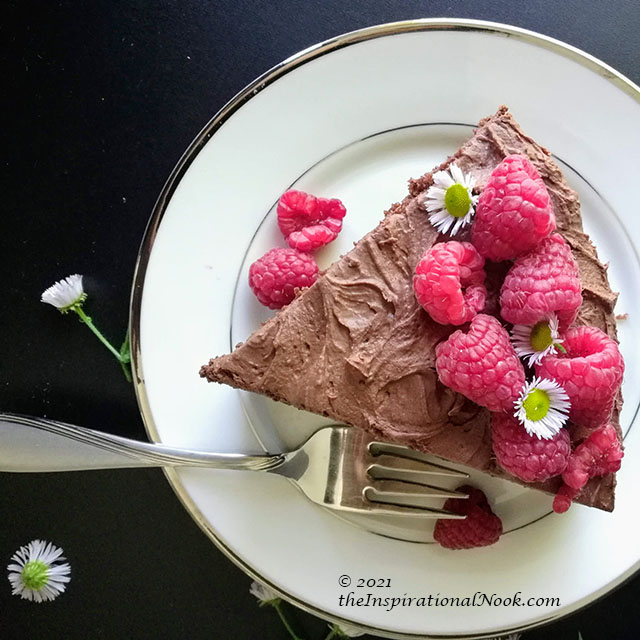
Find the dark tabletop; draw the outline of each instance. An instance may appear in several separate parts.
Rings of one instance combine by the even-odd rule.
[[[106,0],[64,2],[28,1],[5,4],[0,25],[4,97],[0,254],[4,273],[0,302],[0,410],[50,417],[137,438],[146,438],[133,391],[114,360],[76,318],[65,317],[38,301],[42,290],[58,279],[75,272],[85,274],[87,309],[107,336],[120,343],[127,325],[130,288],[139,244],[156,198],[172,168],[196,134],[226,101],[262,72],[304,47],[347,31],[389,21],[423,17],[467,17],[510,23],[556,37],[591,53],[640,84],[640,9],[636,0],[600,2],[578,0],[517,2],[339,0],[250,2],[245,0],[133,2]],[[288,637],[273,609],[256,607],[248,578],[218,551],[182,508],[160,470],[37,475],[0,475],[0,574],[15,549],[39,536],[63,547],[73,569],[69,590],[53,603],[37,605],[10,595],[9,581],[0,575],[0,637],[4,639],[115,638],[250,638],[283,639]],[[524,637],[575,640],[579,629],[584,640],[640,637],[639,576],[589,608]],[[294,628],[307,640],[324,637],[326,623],[288,606]]]

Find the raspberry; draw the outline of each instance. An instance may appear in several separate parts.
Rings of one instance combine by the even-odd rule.
[[[472,242],[483,257],[496,261],[511,260],[529,251],[556,228],[555,216],[548,192],[537,170],[528,159],[520,155],[510,155],[505,158],[493,171],[479,198],[475,220],[472,230]]]
[[[581,444],[576,448],[569,458],[567,466],[562,475],[563,483],[558,490],[553,502],[553,510],[557,513],[563,513],[568,510],[572,502],[590,478],[616,472],[620,469],[622,457],[624,453],[615,429],[611,424],[607,424],[594,432]]]
[[[621,465],[621,461],[624,454],[615,429],[610,423],[593,432],[584,442],[580,444],[570,456],[567,466],[562,475],[564,483],[569,487],[575,490],[580,490],[591,477],[601,476],[618,471]]]
[[[570,248],[560,234],[554,234],[539,243],[531,252],[517,259],[505,278],[500,297],[502,319],[513,324],[532,325],[548,318],[551,313],[556,312],[561,329],[565,329],[572,324],[582,303],[581,286],[578,270]]]
[[[415,293],[419,303],[428,312],[432,319],[441,324],[460,325],[470,321],[485,306],[486,290],[483,284],[485,278],[484,259],[469,242],[450,241],[434,245],[426,252],[416,268],[413,284]]]
[[[508,333],[494,317],[479,313],[472,321],[468,333],[458,329],[445,341],[436,346],[436,367],[441,383],[464,395],[479,405],[486,407],[492,411],[513,411],[514,403],[518,398],[525,381],[524,369],[510,342]]]
[[[541,482],[560,474],[565,470],[571,451],[570,435],[566,429],[561,429],[552,439],[540,439],[534,436],[530,436],[522,425],[513,416],[503,413],[492,413],[491,419],[493,450],[499,465],[509,473],[526,482]]]
[[[601,330],[593,327],[585,326],[572,328],[565,332],[563,346],[567,353],[548,354],[536,367],[537,376],[553,379],[565,389],[571,402],[570,420],[579,425],[590,428],[596,428],[607,422],[610,418],[615,398],[622,381],[624,370],[624,362],[616,343]]]
[[[466,519],[456,520],[449,520],[441,519],[437,521],[434,531],[434,538],[442,546],[449,549],[466,549],[491,545],[497,541],[502,533],[502,521],[492,511],[485,495],[482,491],[467,485],[458,487],[458,491],[469,494],[467,499],[449,498],[444,505],[444,509],[453,513],[467,515]]]
[[[277,213],[278,225],[290,247],[307,252],[315,250],[335,240],[342,227],[342,221],[347,211],[340,200],[321,198],[296,190],[290,190],[281,196],[277,206]]]
[[[297,251],[289,248],[276,248],[271,250],[251,265],[249,271],[249,285],[260,302],[271,309],[278,309],[289,303],[294,299],[297,290],[311,286],[316,280],[318,273],[318,266],[312,256]]]
[[[558,490],[554,498],[552,507],[554,512],[561,514],[566,512],[570,507],[573,500],[579,491],[567,486],[566,484],[562,484]]]

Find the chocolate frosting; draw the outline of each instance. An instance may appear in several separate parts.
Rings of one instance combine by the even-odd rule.
[[[384,220],[318,278],[317,282],[257,330],[230,354],[212,359],[199,373],[209,380],[256,392],[370,431],[383,439],[396,441],[516,482],[520,482],[497,466],[492,452],[488,411],[441,384],[435,370],[435,345],[456,329],[435,323],[416,301],[412,284],[413,271],[425,251],[442,237],[432,228],[422,205],[425,191],[432,183],[432,172],[409,182],[409,195],[386,212]],[[503,106],[495,115],[481,121],[473,137],[434,171],[442,170],[455,161],[464,172],[474,174],[480,189],[495,166],[508,154],[518,153],[528,156],[540,172],[553,200],[558,229],[570,245],[580,271],[584,300],[577,322],[597,326],[616,338],[616,326],[613,312],[616,296],[609,287],[605,267],[599,262],[595,248],[583,230],[577,193],[570,189],[548,151],[527,136]],[[606,510],[613,510],[615,474],[591,480],[575,500]],[[487,264],[489,295],[485,312],[497,314],[499,289],[509,263]],[[559,477],[532,487],[551,492],[558,489]],[[571,428],[574,444],[586,436],[579,428]]]

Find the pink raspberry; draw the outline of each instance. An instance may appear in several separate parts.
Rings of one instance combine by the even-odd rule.
[[[590,478],[616,472],[620,469],[621,463],[624,453],[615,429],[611,424],[607,424],[593,432],[584,442],[577,446],[569,458],[567,466],[562,475],[564,483],[569,487],[580,491]]]
[[[599,329],[587,326],[570,328],[565,334],[562,345],[567,353],[558,353],[546,356],[536,367],[537,376],[553,379],[565,389],[571,401],[570,420],[579,425],[590,428],[596,428],[607,422],[610,418],[614,402],[622,381],[624,370],[624,361],[616,343]]]
[[[510,342],[508,334],[496,318],[483,314],[479,314],[472,319],[468,334],[458,329],[445,341],[436,346],[436,368],[441,382],[446,386],[464,395],[477,404],[495,412],[512,411],[524,385],[525,380],[524,369]]]
[[[558,490],[554,498],[552,507],[554,512],[561,514],[566,512],[570,507],[573,500],[580,491],[573,489],[565,484],[562,484]]]
[[[297,290],[311,286],[315,281],[319,271],[318,266],[312,256],[289,248],[274,248],[252,264],[249,270],[249,285],[260,302],[271,309],[278,309],[289,303],[294,299]]]
[[[432,319],[441,324],[460,325],[470,321],[485,306],[486,290],[483,284],[485,278],[484,259],[469,242],[450,241],[434,245],[426,252],[416,268],[413,283],[415,293],[419,303],[428,312]]]
[[[494,261],[511,260],[529,251],[556,228],[555,216],[549,194],[537,170],[526,157],[519,155],[510,155],[505,158],[493,171],[479,198],[472,233],[472,243],[484,257]]]
[[[340,200],[321,198],[296,190],[290,190],[281,196],[277,206],[277,213],[278,225],[287,242],[292,248],[307,252],[315,250],[335,240],[342,227],[342,221],[347,211]]]
[[[582,303],[581,284],[577,267],[570,248],[560,234],[554,234],[543,240],[529,253],[518,258],[505,277],[501,292],[501,315],[504,320],[513,324],[533,325],[548,318],[551,313],[555,312],[558,318],[561,330],[569,327],[573,322]]]
[[[570,435],[567,429],[561,429],[552,439],[540,439],[527,433],[523,425],[511,415],[504,413],[491,413],[491,419],[493,451],[500,466],[508,472],[526,482],[541,482],[560,474],[565,470],[571,451]]]
[[[590,478],[602,476],[617,472],[620,468],[624,453],[615,429],[611,424],[607,424],[594,432],[582,443],[578,445],[569,458],[567,466],[562,475],[563,483],[558,490],[553,502],[553,510],[557,513],[564,513],[569,509],[573,500],[580,492]]]
[[[502,523],[499,517],[493,513],[485,495],[481,490],[466,485],[457,488],[460,492],[468,494],[468,499],[449,498],[444,505],[444,510],[457,514],[466,515],[466,519],[456,520],[438,520],[434,529],[434,539],[445,548],[458,550],[486,546],[493,544],[498,540],[502,533]]]

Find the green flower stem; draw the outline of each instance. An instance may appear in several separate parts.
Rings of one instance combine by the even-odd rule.
[[[331,640],[334,638],[339,637],[338,634],[338,629],[336,625],[332,626],[330,631],[328,635],[326,636],[325,640]]]
[[[293,640],[304,640],[296,635],[296,634],[291,627],[282,609],[282,601],[275,601],[272,606],[274,607],[280,618],[283,624]]]
[[[86,315],[81,306],[74,306],[72,310],[76,312],[80,318],[109,350],[117,359],[122,364],[123,360],[120,354],[94,325],[90,317]]]

